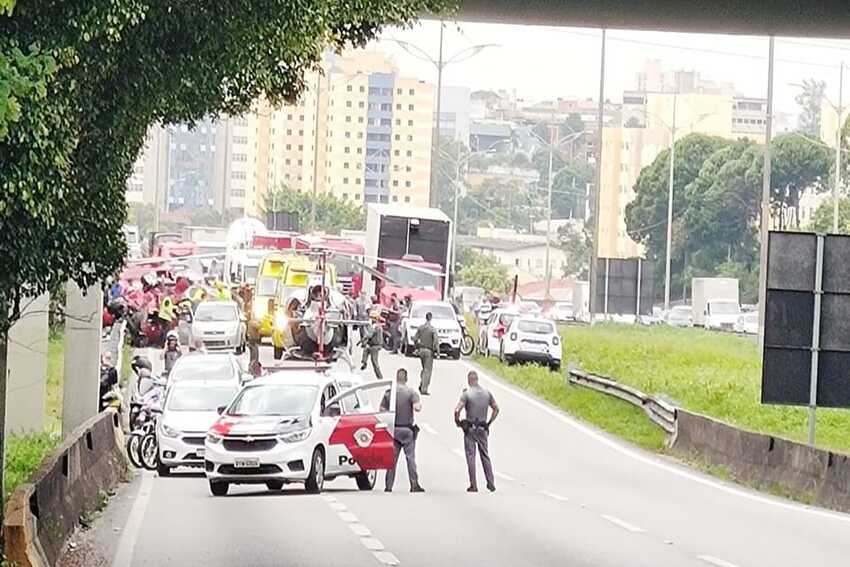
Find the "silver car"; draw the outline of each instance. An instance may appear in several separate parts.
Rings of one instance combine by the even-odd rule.
[[[195,348],[210,351],[222,350],[227,351],[233,351],[237,354],[244,352],[246,344],[246,323],[235,301],[207,301],[199,304],[194,313],[191,331],[192,344]]]

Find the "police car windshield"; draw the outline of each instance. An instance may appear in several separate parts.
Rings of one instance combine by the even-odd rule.
[[[246,388],[241,392],[228,411],[228,415],[259,416],[293,416],[309,414],[314,406],[318,391],[317,386],[301,385],[259,385]]]
[[[167,405],[167,410],[172,411],[214,411],[219,407],[227,405],[232,401],[238,390],[234,387],[187,387],[183,388],[175,388],[170,394]]]
[[[256,296],[274,296],[276,293],[279,280],[277,278],[266,276],[257,278],[256,284]]]
[[[412,308],[411,315],[412,318],[425,318],[427,313],[432,313],[433,319],[454,320],[456,317],[453,307],[446,305],[418,305],[414,304]]]
[[[554,332],[554,328],[552,324],[546,321],[528,320],[520,320],[518,323],[518,331],[535,334],[550,334]]]
[[[213,302],[199,304],[195,316],[195,320],[201,322],[220,322],[235,321],[238,317],[235,306],[224,304],[217,304]]]

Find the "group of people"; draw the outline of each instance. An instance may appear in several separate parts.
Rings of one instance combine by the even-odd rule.
[[[489,453],[489,432],[492,424],[499,414],[499,407],[492,393],[481,385],[476,371],[470,370],[467,376],[468,387],[464,389],[454,410],[454,421],[463,432],[465,458],[467,463],[469,481],[468,492],[477,492],[476,454],[480,455],[487,490],[491,492],[496,490],[492,464]],[[422,410],[422,404],[419,392],[407,385],[408,378],[406,369],[400,368],[396,374],[397,389],[396,396],[394,434],[394,453],[393,467],[387,471],[385,479],[385,492],[392,492],[394,484],[399,455],[403,452],[406,460],[411,492],[424,492],[419,480],[416,458],[416,445],[419,432],[414,415]],[[390,393],[386,393],[380,407],[385,411],[389,409]]]

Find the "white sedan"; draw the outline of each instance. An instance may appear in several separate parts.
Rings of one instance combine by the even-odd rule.
[[[235,382],[196,380],[175,382],[166,393],[163,409],[156,432],[159,454],[157,469],[159,476],[168,476],[173,468],[180,466],[203,467],[205,437],[208,430],[218,418],[218,408],[228,405],[240,390]]]
[[[244,352],[246,345],[246,323],[235,301],[207,301],[199,304],[194,313],[191,329],[191,343],[194,348],[210,351],[219,350],[232,351],[238,354]]]
[[[269,490],[279,490],[287,483],[302,483],[308,492],[321,492],[325,481],[341,477],[353,477],[361,490],[372,490],[376,479],[376,471],[391,468],[394,460],[393,436],[394,410],[382,411],[380,402],[386,392],[390,392],[389,408],[395,408],[395,381],[371,381],[340,393],[341,379],[332,374],[307,370],[284,370],[255,381],[244,387],[207,433],[205,447],[205,473],[213,496],[225,496],[231,484],[265,484]]]
[[[501,340],[499,355],[500,359],[503,363],[526,362],[538,362],[548,365],[553,372],[561,369],[562,351],[561,341],[554,323],[549,320],[531,316],[519,316],[514,318]]]

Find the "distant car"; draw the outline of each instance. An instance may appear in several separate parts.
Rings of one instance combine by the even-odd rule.
[[[539,304],[533,301],[521,301],[518,305],[518,309],[520,313],[525,314],[530,314],[539,315],[542,311],[542,310]]]
[[[238,355],[245,351],[246,344],[246,322],[240,312],[237,304],[233,301],[207,301],[199,304],[194,312],[191,330],[191,344],[196,348],[209,351],[218,350],[235,351]]]
[[[159,458],[157,469],[160,476],[168,476],[172,468],[180,466],[202,467],[204,462],[204,445],[207,431],[218,418],[217,408],[228,405],[240,390],[236,383],[230,382],[199,380],[185,380],[173,384],[167,391],[156,433],[159,450]]]
[[[564,322],[575,321],[575,315],[572,303],[570,302],[556,302],[548,312],[548,316],[556,322]]]
[[[480,326],[479,330],[478,347],[479,353],[488,356],[498,356],[499,352],[501,339],[515,317],[519,316],[519,312],[515,308],[512,307],[508,308],[501,308],[494,310],[484,324]]]
[[[536,362],[546,364],[554,371],[558,371],[561,367],[562,351],[561,341],[553,321],[538,317],[521,315],[513,319],[501,339],[500,344],[499,358],[503,363],[526,362]]]
[[[449,302],[441,301],[414,301],[406,317],[401,322],[401,345],[405,354],[412,355],[415,349],[414,341],[417,329],[426,323],[426,314],[430,312],[432,316],[432,325],[436,329],[439,339],[439,349],[441,354],[445,354],[454,359],[460,359],[461,350],[462,330],[454,307]]]
[[[353,477],[361,490],[372,490],[376,480],[376,471],[390,468],[394,461],[393,433],[395,412],[382,406],[382,398],[394,387],[395,381],[371,381],[342,392],[334,374],[317,373],[311,370],[281,372],[267,375],[243,388],[210,429],[205,441],[205,473],[213,496],[225,496],[231,484],[265,484],[269,490],[279,490],[287,483],[302,483],[308,492],[321,492],[325,481],[344,476]]]
[[[254,377],[244,372],[236,356],[229,353],[207,353],[195,352],[186,354],[177,360],[168,376],[169,384],[186,380],[199,380],[228,382],[238,385]]]
[[[751,334],[756,335],[759,331],[759,312],[746,312],[740,315],[737,320],[734,328],[735,332],[745,334]]]
[[[733,331],[738,318],[742,313],[740,306],[736,300],[710,300],[706,302],[705,319],[704,325],[706,329],[725,331]]]
[[[689,327],[693,326],[692,313],[692,308],[689,306],[675,306],[666,313],[664,320],[667,325],[675,327]]]

